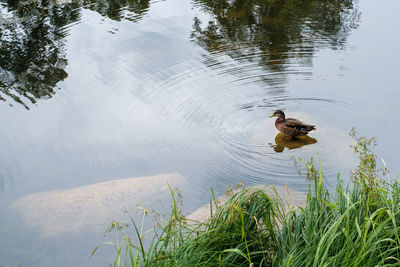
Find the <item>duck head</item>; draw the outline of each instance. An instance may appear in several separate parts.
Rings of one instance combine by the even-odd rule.
[[[285,115],[283,111],[281,110],[276,110],[274,113],[269,116],[270,118],[274,117],[278,117],[279,119],[283,120],[285,119]]]

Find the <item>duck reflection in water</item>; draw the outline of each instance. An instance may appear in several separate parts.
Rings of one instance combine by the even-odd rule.
[[[306,145],[308,145],[316,143],[318,141],[314,138],[310,137],[306,135],[302,136],[298,136],[295,138],[290,138],[282,133],[278,133],[275,138],[275,144],[270,143],[270,145],[275,151],[276,152],[283,152],[285,148],[290,149],[296,149]]]

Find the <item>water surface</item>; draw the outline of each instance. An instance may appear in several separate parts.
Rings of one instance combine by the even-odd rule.
[[[168,205],[153,204],[159,199],[166,204],[169,191],[161,190],[154,177],[179,177],[174,185],[181,188],[184,199],[184,210],[187,214],[208,201],[209,188],[220,194],[230,185],[243,181],[245,185],[288,183],[291,189],[306,191],[309,181],[297,175],[292,156],[305,158],[314,157],[319,158],[330,186],[334,187],[338,171],[345,178],[355,163],[351,148],[350,128],[354,127],[363,135],[376,137],[378,159],[383,158],[391,171],[392,179],[399,173],[398,111],[400,80],[396,72],[400,57],[400,39],[396,31],[399,19],[391,10],[399,9],[400,3],[395,0],[387,0],[384,4],[373,1],[237,1],[179,0],[81,1],[0,1],[0,214],[0,264],[15,264],[21,260],[25,266],[105,266],[112,261],[112,251],[105,249],[90,259],[91,250],[103,241],[103,232],[109,222],[127,206],[132,207],[138,203],[121,203],[121,208],[102,221],[82,223],[78,228],[54,227],[61,223],[54,218],[64,218],[77,204],[67,196],[91,197],[91,190],[130,178],[146,177],[154,192],[146,194],[137,193],[147,205],[156,205],[161,212],[168,212]],[[316,125],[318,129],[305,142],[289,143],[280,137],[268,115],[278,108],[284,110],[288,115]],[[30,218],[23,209],[32,200],[43,202],[33,204],[45,215]],[[50,196],[63,196],[63,204],[46,209]]]

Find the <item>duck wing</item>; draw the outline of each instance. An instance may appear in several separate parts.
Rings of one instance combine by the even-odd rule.
[[[286,127],[291,127],[289,128],[295,129],[299,131],[305,131],[310,132],[308,131],[316,130],[315,125],[307,124],[300,121],[296,119],[292,118],[287,118],[284,123]]]

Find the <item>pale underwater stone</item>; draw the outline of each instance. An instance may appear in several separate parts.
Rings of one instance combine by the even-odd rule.
[[[62,191],[54,191],[34,193],[18,199],[11,205],[11,209],[19,213],[25,224],[38,228],[42,237],[47,237],[58,234],[72,232],[76,233],[83,228],[98,231],[104,231],[106,225],[110,223],[116,217],[120,216],[123,212],[125,208],[132,208],[140,202],[150,197],[157,198],[162,194],[166,196],[170,195],[168,184],[173,188],[181,186],[185,181],[184,177],[178,174],[173,173],[171,174],[162,174],[154,176],[150,176],[115,180],[98,183]]]

